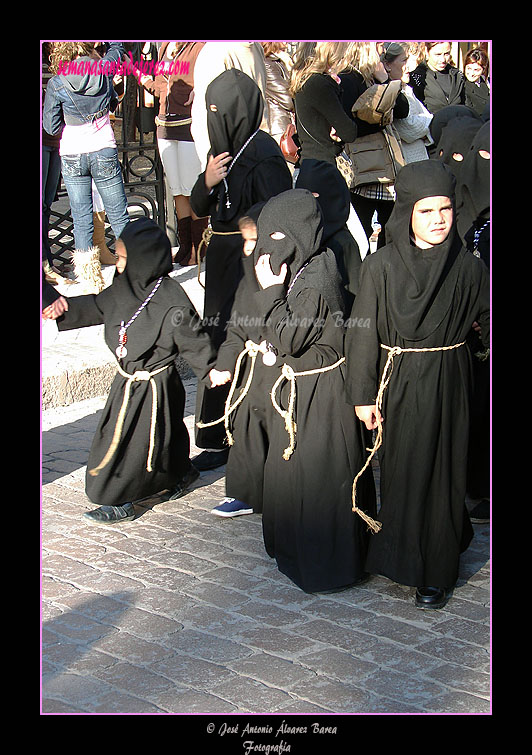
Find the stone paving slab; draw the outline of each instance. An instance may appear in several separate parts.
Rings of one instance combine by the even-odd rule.
[[[332,595],[306,595],[281,574],[264,550],[260,515],[221,520],[209,512],[224,495],[224,468],[202,474],[187,497],[164,503],[157,495],[136,505],[138,519],[109,527],[85,523],[81,514],[92,507],[84,493],[85,462],[105,396],[44,410],[42,423],[42,714],[183,714],[217,751],[242,752],[244,741],[292,745],[292,752],[306,752],[314,721],[332,727],[350,727],[360,714],[490,714],[490,526],[474,525],[476,535],[462,561],[459,581],[445,609],[432,612],[415,609],[412,589],[376,576],[360,587]],[[195,378],[184,379],[187,394],[186,423],[193,440]],[[283,720],[307,729],[296,734],[278,729]],[[317,741],[326,746],[333,742],[324,732]],[[245,727],[263,722],[262,734]]]

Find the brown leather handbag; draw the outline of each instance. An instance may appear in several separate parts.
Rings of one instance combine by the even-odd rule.
[[[296,131],[295,125],[291,122],[287,126],[280,140],[280,148],[286,160],[291,163],[296,163],[298,159],[298,148],[293,139],[293,136]]]

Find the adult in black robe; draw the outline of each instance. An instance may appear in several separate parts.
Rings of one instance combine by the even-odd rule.
[[[154,394],[151,382],[145,378],[132,382],[120,438],[115,451],[105,465],[101,466],[111,445],[129,379],[118,372],[113,382],[94,437],[87,464],[86,491],[88,498],[101,507],[121,507],[133,501],[169,489],[177,495],[186,482],[196,477],[189,458],[189,434],[184,422],[185,391],[176,366],[176,357],[178,353],[188,362],[201,380],[206,380],[214,355],[208,334],[201,329],[199,316],[180,284],[167,275],[172,269],[171,245],[165,233],[149,218],[139,218],[128,225],[119,238],[128,253],[124,271],[115,273],[111,285],[98,294],[68,297],[68,311],[56,320],[60,331],[104,323],[104,340],[114,354],[118,346],[121,323],[128,323],[161,279],[156,292],[127,329],[126,354],[117,361],[120,369],[129,376],[141,371],[152,375],[156,391],[156,423],[152,425]],[[105,510],[98,521],[112,521],[114,512]],[[150,455],[150,432],[154,427],[154,446]]]
[[[236,290],[241,276],[242,239],[237,223],[250,207],[292,187],[291,174],[278,145],[270,135],[260,129],[265,102],[258,86],[249,76],[237,69],[228,69],[212,81],[206,90],[207,125],[211,147],[209,161],[225,152],[233,159],[225,165],[227,172],[211,191],[205,183],[205,172],[200,175],[191,193],[191,206],[198,217],[210,216],[210,223],[214,234],[209,244],[205,260],[205,286],[204,321],[216,350],[224,340]],[[207,391],[198,386],[196,420],[207,424],[222,415],[228,387],[218,387]],[[196,430],[196,445],[202,449],[222,450],[225,443],[223,425]]]
[[[368,571],[417,588],[417,604],[441,607],[457,579],[460,553],[467,548],[473,533],[465,505],[471,371],[471,354],[465,345],[445,351],[399,353],[394,359],[390,379],[382,401],[383,441],[379,450],[381,507],[378,515],[383,528],[370,539],[367,563]],[[357,407],[375,408],[376,397],[389,351],[381,346],[422,349],[449,347],[465,342],[475,320],[481,325],[483,344],[489,344],[489,292],[488,271],[484,264],[463,248],[454,221],[446,239],[423,250],[411,242],[412,211],[419,200],[431,197],[454,199],[454,178],[445,165],[433,159],[405,165],[398,176],[396,205],[387,227],[390,242],[362,262],[360,284],[346,338],[347,377],[346,386],[348,400]]]
[[[349,190],[345,181],[335,165],[324,161],[306,158],[302,161],[295,187],[305,189],[317,194],[317,200],[322,212],[323,220],[323,231],[322,244],[333,251],[335,256],[344,288],[347,307],[350,312],[357,290],[361,260],[359,247],[347,226],[351,206]]]
[[[266,448],[261,450],[258,473],[262,482],[262,490],[251,494],[262,496],[262,518],[265,547],[282,572],[307,593],[342,589],[358,582],[364,576],[364,562],[369,534],[366,523],[352,510],[351,489],[354,472],[363,464],[366,454],[362,429],[343,398],[344,368],[342,362],[344,345],[343,292],[334,254],[322,246],[322,226],[321,213],[314,197],[307,190],[295,189],[273,198],[265,206],[258,219],[258,236],[254,255],[257,271],[263,266],[265,255],[269,255],[269,273],[281,277],[266,284],[257,272],[260,288],[254,295],[254,314],[264,326],[251,333],[257,343],[264,340],[275,357],[275,364],[264,364],[259,353],[255,366],[257,383],[270,390],[286,365],[295,372],[318,370],[313,374],[296,376],[292,444],[284,417],[279,415],[266,391],[260,407],[264,414],[263,430],[267,436]],[[374,517],[375,493],[371,471],[361,482],[360,508]],[[283,379],[275,392],[275,399],[283,412],[290,407],[291,381]],[[253,474],[252,463],[254,448],[242,432],[240,456],[248,456],[247,474]],[[236,412],[248,412],[242,424],[246,428],[253,403],[244,401]],[[236,436],[228,461],[237,448]]]
[[[458,231],[468,251],[481,258],[489,269],[490,266],[491,237],[490,230],[490,194],[491,184],[490,161],[490,125],[488,121],[479,129],[464,160],[457,189],[457,223]],[[471,511],[471,519],[475,522],[487,522],[490,518],[489,504],[490,494],[490,363],[489,354],[482,345],[478,332],[473,331],[467,340],[473,357],[473,394],[471,406],[470,438],[468,456],[468,484],[467,488],[470,498],[479,501]]]

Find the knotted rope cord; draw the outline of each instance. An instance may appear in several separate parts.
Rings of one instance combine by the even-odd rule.
[[[92,476],[97,476],[101,470],[107,465],[113,456],[118,446],[120,440],[131,389],[132,382],[149,381],[152,389],[152,408],[150,428],[150,442],[147,460],[146,468],[148,472],[152,471],[151,462],[154,448],[157,408],[157,388],[153,377],[168,368],[170,363],[152,372],[144,371],[137,371],[133,374],[126,373],[117,363],[118,372],[127,380],[124,387],[124,395],[121,407],[118,416],[112,440],[109,449],[100,463],[88,472]]]
[[[230,431],[228,421],[231,414],[243,400],[247,394],[253,378],[256,358],[259,353],[266,353],[267,349],[266,339],[258,345],[248,339],[244,350],[238,356],[235,367],[234,375],[229,393],[225,403],[224,415],[218,419],[209,423],[198,422],[197,427],[202,428],[209,427],[224,422],[229,446],[234,444],[234,439]],[[290,438],[290,445],[284,450],[283,457],[287,461],[292,454],[295,444],[296,425],[293,419],[293,412],[295,404],[296,392],[295,377],[316,374],[329,371],[337,367],[346,360],[344,356],[335,363],[329,366],[308,371],[296,372],[286,363],[281,367],[281,374],[272,388],[270,395],[273,405],[276,410],[285,421],[285,426]],[[231,404],[237,383],[243,359],[248,353],[251,357],[252,361],[247,380],[237,400]],[[275,398],[275,394],[280,383],[284,378],[291,383],[289,406],[287,412],[282,409]]]
[[[388,350],[389,354],[382,373],[381,380],[376,399],[376,408],[377,434],[373,449],[367,449],[370,453],[363,467],[354,478],[352,490],[352,510],[360,514],[362,518],[366,521],[373,532],[378,532],[382,527],[381,523],[372,519],[363,512],[358,509],[356,505],[356,488],[357,482],[360,477],[367,469],[373,457],[382,444],[383,430],[380,412],[382,407],[383,396],[391,378],[393,370],[393,361],[396,356],[402,353],[410,353],[414,352],[418,353],[443,351],[452,350],[464,345],[466,341],[454,345],[445,347],[421,348],[413,348],[391,347],[384,344],[380,344],[381,348]]]
[[[297,427],[293,417],[296,395],[296,377],[322,373],[333,370],[345,361],[345,357],[343,357],[330,366],[305,371],[295,372],[291,366],[285,363],[283,364],[280,375],[273,386],[270,395],[274,408],[285,421],[285,427],[289,435],[290,442],[288,447],[283,451],[283,459],[288,460],[292,455],[295,445],[295,435],[297,431]],[[290,384],[290,394],[288,408],[286,411],[281,408],[275,397],[276,392],[282,380],[287,380]]]
[[[204,244],[206,248],[207,248],[213,235],[223,236],[234,235],[241,235],[240,231],[225,232],[213,231],[211,227],[206,227],[203,232],[201,241],[196,252],[197,260],[197,280],[200,285],[205,288],[204,284],[200,281],[201,267],[201,256],[200,252]]]
[[[210,427],[218,424],[224,422],[228,444],[233,445],[234,439],[229,428],[229,416],[243,400],[247,394],[253,378],[255,363],[258,353],[266,353],[267,349],[267,343],[264,339],[259,346],[249,339],[245,345],[245,347],[238,356],[235,366],[234,374],[229,393],[226,400],[224,410],[224,415],[217,420],[206,423],[198,422],[196,427],[203,428]],[[237,384],[240,373],[241,365],[243,360],[248,354],[252,358],[249,375],[238,399],[232,405],[231,403]]]

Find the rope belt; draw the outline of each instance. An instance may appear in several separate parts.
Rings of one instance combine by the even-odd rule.
[[[120,440],[129,399],[132,383],[135,382],[149,381],[152,389],[152,408],[150,428],[150,442],[146,467],[148,472],[152,471],[151,463],[154,447],[157,411],[157,388],[153,377],[168,368],[170,363],[152,372],[144,371],[138,371],[131,375],[125,371],[117,364],[118,372],[126,379],[122,404],[119,412],[112,440],[109,448],[99,465],[89,471],[90,476],[97,476],[101,470],[108,464],[116,451]]]
[[[293,412],[295,404],[296,394],[296,377],[309,375],[327,372],[333,370],[345,361],[344,356],[335,363],[326,367],[306,371],[296,372],[286,363],[282,365],[281,374],[272,388],[271,393],[272,404],[276,410],[285,421],[285,427],[288,433],[290,441],[289,446],[283,451],[283,459],[288,460],[292,454],[295,446],[295,436],[297,428],[293,418]],[[283,380],[290,381],[290,394],[288,408],[286,411],[280,407],[275,397],[276,391]]]
[[[213,235],[222,236],[237,235],[241,235],[240,230],[236,231],[229,232],[225,232],[213,231],[211,227],[206,227],[202,234],[202,238],[196,253],[198,270],[197,271],[197,279],[200,285],[204,288],[206,287],[201,283],[200,279],[201,269],[201,257],[200,252],[204,244],[207,249]]]
[[[356,498],[356,485],[359,478],[365,471],[368,467],[373,457],[382,444],[383,432],[382,423],[380,415],[384,393],[390,381],[393,370],[393,361],[396,356],[403,353],[419,353],[445,351],[452,350],[464,346],[466,341],[454,345],[445,347],[423,348],[413,348],[391,347],[384,344],[380,344],[381,348],[388,350],[389,354],[382,373],[381,380],[376,399],[376,404],[377,434],[375,443],[372,449],[365,449],[371,452],[364,465],[355,478],[353,483],[352,494],[353,511],[357,511],[368,524],[372,531],[377,532],[382,528],[382,524],[372,519],[358,509],[355,502]]]
[[[240,353],[236,361],[234,375],[231,386],[225,405],[225,411],[223,416],[217,420],[207,423],[197,422],[198,428],[204,428],[224,422],[229,446],[234,444],[234,439],[230,431],[228,421],[230,415],[243,400],[248,392],[253,378],[255,363],[258,353],[267,353],[267,343],[265,339],[258,345],[249,339],[245,345],[245,349]],[[293,414],[296,396],[296,377],[321,373],[329,371],[337,367],[346,360],[344,356],[335,363],[329,366],[308,371],[296,372],[287,364],[283,364],[280,375],[272,388],[270,395],[274,408],[285,421],[285,426],[290,438],[290,443],[283,453],[283,459],[288,460],[292,454],[295,446],[296,425],[293,419]],[[236,387],[243,359],[248,353],[252,360],[249,374],[245,384],[239,396],[235,402],[231,403]],[[289,381],[291,385],[288,411],[283,410],[279,405],[275,397],[278,388],[283,380]]]
[[[188,125],[192,124],[192,118],[190,117],[177,121],[166,121],[162,119],[157,115],[155,118],[155,124],[159,126],[172,127],[176,127]]]
[[[253,378],[255,364],[258,353],[266,353],[267,349],[267,343],[264,339],[259,346],[249,339],[245,345],[245,347],[238,356],[236,361],[233,379],[231,385],[225,404],[223,416],[217,420],[206,423],[198,422],[197,425],[200,428],[210,427],[224,422],[228,444],[233,446],[234,440],[229,427],[229,416],[243,400],[247,394]],[[233,395],[236,389],[242,362],[246,355],[251,356],[251,362],[250,371],[245,385],[236,401],[232,404]]]

